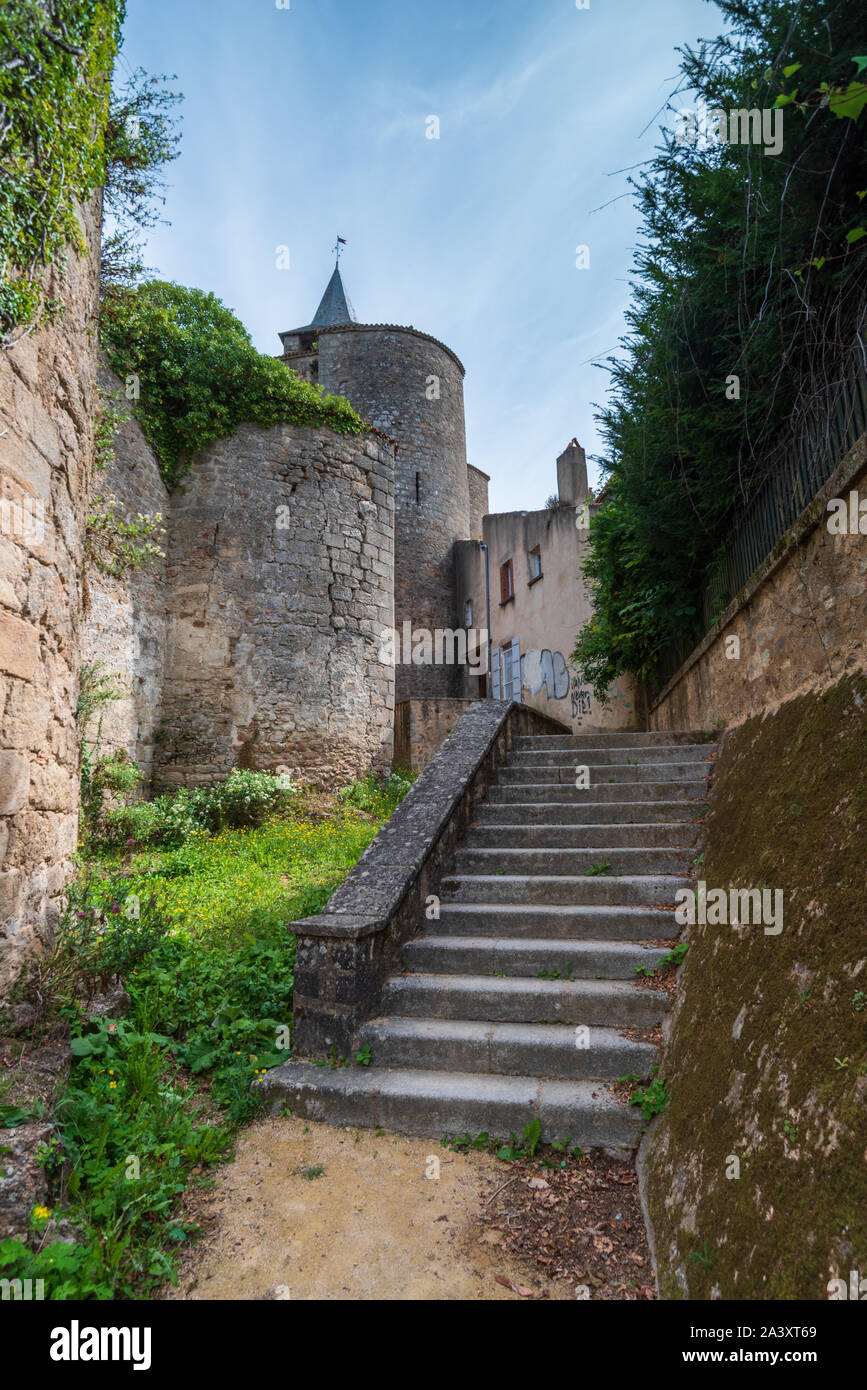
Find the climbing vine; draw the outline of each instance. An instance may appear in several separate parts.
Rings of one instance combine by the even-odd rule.
[[[88,559],[103,573],[118,578],[165,557],[158,543],[165,531],[160,513],[124,515],[121,503],[113,493],[106,497],[98,496],[91,499],[85,536],[85,548]]]
[[[96,471],[104,471],[116,461],[116,451],[115,447],[117,431],[131,419],[131,414],[120,402],[119,393],[106,391],[99,385],[97,391],[98,404],[95,422],[93,464]]]
[[[108,110],[110,74],[124,12],[124,0],[4,0],[0,10],[0,347],[7,348],[61,312],[61,303],[47,290],[45,269],[52,264],[62,269],[68,250],[84,255],[86,249],[76,210],[103,182],[105,175],[105,127]]]
[[[104,221],[101,254],[101,295],[110,295],[117,289],[134,285],[148,270],[143,261],[142,233],[162,220],[159,213],[165,201],[163,171],[178,155],[180,139],[179,120],[174,113],[183,96],[165,85],[170,79],[163,75],[153,75],[138,67],[123,83],[113,84],[105,133],[106,160],[103,199]]]

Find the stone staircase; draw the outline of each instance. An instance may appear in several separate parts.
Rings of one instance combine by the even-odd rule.
[[[386,983],[380,1016],[362,1025],[357,1046],[370,1046],[371,1065],[336,1068],[295,1061],[269,1074],[267,1089],[304,1117],[432,1136],[487,1131],[497,1137],[518,1133],[537,1115],[545,1141],[568,1138],[581,1146],[629,1147],[636,1142],[642,1123],[640,1110],[626,1106],[606,1085],[626,1074],[648,1077],[659,1056],[653,1033],[662,1023],[668,996],[637,984],[636,966],[654,965],[668,952],[679,932],[674,916],[675,891],[687,886],[701,828],[699,810],[706,800],[715,746],[686,733],[616,733],[519,737],[456,857],[454,872],[440,883],[440,916],[404,946],[404,970]],[[577,766],[589,767],[590,788],[576,788]]]

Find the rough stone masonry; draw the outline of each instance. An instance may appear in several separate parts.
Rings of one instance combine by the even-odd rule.
[[[48,293],[62,301],[65,313],[50,327],[26,337],[0,358],[0,496],[3,524],[0,528],[0,997],[28,954],[50,941],[77,841],[79,752],[75,716],[79,671],[85,512],[96,409],[96,299],[99,217],[96,201],[78,213],[91,254],[82,260],[70,254],[65,278],[55,266],[48,270]]]

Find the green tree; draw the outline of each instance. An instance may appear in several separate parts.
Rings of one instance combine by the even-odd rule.
[[[612,393],[600,416],[605,446],[606,495],[591,523],[592,552],[585,567],[595,595],[595,613],[578,637],[573,659],[600,698],[625,671],[652,681],[664,649],[694,641],[701,631],[700,601],[707,575],[722,551],[732,516],[765,479],[791,429],[816,416],[864,328],[867,276],[864,233],[867,164],[862,115],[863,28],[860,7],[848,0],[718,0],[728,26],[725,36],[682,51],[678,101],[703,100],[710,109],[776,108],[784,117],[782,150],[776,156],[760,144],[695,144],[676,139],[674,126],[645,171],[633,181],[643,222],[621,355],[609,360]],[[738,398],[725,394],[730,378],[738,377]]]

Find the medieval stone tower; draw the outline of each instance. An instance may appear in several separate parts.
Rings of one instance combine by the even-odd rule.
[[[351,306],[337,265],[312,321],[304,327],[281,333],[284,361],[306,380],[319,383],[326,391],[345,396],[364,419],[390,436],[397,444],[395,479],[394,600],[396,630],[408,621],[414,629],[453,629],[464,622],[456,610],[455,542],[481,536],[481,514],[486,508],[486,495],[475,500],[485,475],[473,476],[473,506],[467,467],[463,391],[464,368],[455,354],[438,340],[412,327],[359,323]],[[469,695],[465,668],[449,664],[411,665],[405,659],[396,669],[395,700]]]

